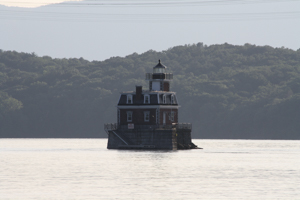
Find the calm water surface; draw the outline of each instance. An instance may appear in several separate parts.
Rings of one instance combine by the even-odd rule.
[[[167,151],[146,151],[106,150],[107,139],[0,139],[0,199],[133,199],[271,199],[300,199],[300,141],[240,140],[193,140],[195,144],[205,149],[201,150]]]

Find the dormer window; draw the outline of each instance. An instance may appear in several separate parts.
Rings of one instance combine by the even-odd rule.
[[[144,95],[144,104],[150,104],[150,96],[148,95]]]
[[[133,104],[132,95],[127,95],[127,104],[132,104],[132,102]]]
[[[171,104],[175,104],[175,100],[174,95],[171,95]]]
[[[166,95],[163,95],[163,104],[166,104]]]

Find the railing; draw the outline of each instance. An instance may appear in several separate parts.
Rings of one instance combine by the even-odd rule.
[[[146,80],[159,79],[165,79],[172,80],[173,78],[173,74],[171,73],[153,74],[154,73],[146,73]]]
[[[134,125],[134,129],[147,129],[151,130],[158,129],[171,129],[176,127],[172,125]],[[126,125],[120,125],[120,127],[119,125],[120,129],[128,129],[128,126]]]
[[[117,123],[106,123],[108,124],[104,124],[104,127],[105,131],[117,130],[118,128],[118,127]]]
[[[146,75],[146,80],[151,80],[152,78],[152,73],[148,73],[144,74]]]
[[[143,129],[156,130],[154,129],[163,130],[167,130],[175,128],[178,129],[192,129],[192,124],[190,123],[175,123],[171,125],[134,125],[134,129]],[[119,129],[128,130],[128,125],[119,125],[118,127],[117,123],[107,123],[109,124],[104,124],[104,128],[106,132],[115,130]]]
[[[171,73],[166,73],[165,76],[166,74],[166,79],[171,79],[169,80],[173,79],[173,74]]]
[[[176,126],[177,129],[191,129],[192,131],[192,123],[178,123]]]

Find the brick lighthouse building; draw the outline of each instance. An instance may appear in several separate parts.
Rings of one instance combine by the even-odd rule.
[[[146,73],[146,80],[149,80],[149,90],[143,90],[141,86],[136,86],[135,91],[125,92],[121,93],[117,107],[117,123],[113,124],[105,124],[105,130],[108,135],[108,149],[165,149],[172,150],[198,148],[191,141],[191,135],[192,125],[188,123],[182,124],[178,123],[178,108],[180,107],[175,92],[170,91],[170,83],[173,78],[173,73],[166,73],[166,67],[159,61],[159,63],[153,67],[153,73]]]

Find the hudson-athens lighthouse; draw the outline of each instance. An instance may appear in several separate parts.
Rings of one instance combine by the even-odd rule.
[[[120,96],[117,108],[117,123],[113,124],[105,124],[105,130],[108,135],[108,149],[164,149],[168,150],[185,149],[192,149],[198,147],[191,142],[191,135],[192,125],[189,123],[178,123],[178,108],[180,107],[175,92],[170,91],[170,83],[173,78],[173,73],[166,73],[166,66],[164,66],[159,59],[159,63],[153,67],[153,73],[146,73],[146,80],[149,80],[149,90],[143,90],[141,86],[136,86],[136,91],[122,92]]]

